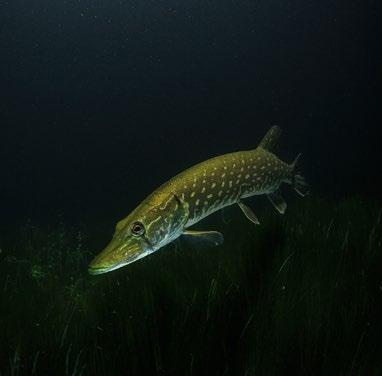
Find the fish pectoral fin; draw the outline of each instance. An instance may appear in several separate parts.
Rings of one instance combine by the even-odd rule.
[[[252,209],[245,204],[240,200],[236,203],[238,203],[238,205],[244,214],[249,220],[255,224],[259,225],[260,223],[257,217],[252,210]]]
[[[191,231],[187,230],[183,232],[182,236],[189,240],[201,245],[213,246],[217,246],[223,244],[224,240],[224,238],[223,234],[217,231]]]
[[[284,214],[286,210],[287,206],[287,204],[283,198],[278,190],[274,191],[274,192],[267,195],[268,198],[275,208],[280,214]]]

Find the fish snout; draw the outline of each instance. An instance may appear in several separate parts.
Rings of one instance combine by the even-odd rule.
[[[123,243],[112,240],[110,244],[100,253],[93,259],[89,265],[88,270],[89,274],[94,275],[101,274],[115,270],[135,260],[139,256],[140,252],[141,254],[139,245],[129,241],[130,242]]]
[[[93,275],[105,273],[110,270],[123,261],[121,250],[121,246],[117,243],[112,240],[107,247],[103,251],[96,255],[89,265],[88,269],[89,273]]]

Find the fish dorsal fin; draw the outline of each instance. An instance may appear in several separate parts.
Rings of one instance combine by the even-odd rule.
[[[282,132],[281,128],[277,126],[272,126],[263,138],[259,145],[259,147],[270,152],[273,152],[277,147],[279,140],[280,136]]]

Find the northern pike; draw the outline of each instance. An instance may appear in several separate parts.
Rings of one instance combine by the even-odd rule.
[[[89,274],[100,274],[115,270],[140,259],[158,250],[181,236],[192,238],[213,245],[219,245],[223,243],[223,235],[216,231],[192,231],[187,229],[207,216],[229,205],[237,204],[247,218],[255,224],[259,224],[259,220],[251,209],[242,200],[255,195],[266,195],[279,213],[283,214],[287,206],[278,189],[282,183],[289,183],[303,197],[306,192],[306,185],[305,181],[296,168],[298,157],[290,164],[283,162],[273,152],[281,132],[279,127],[273,126],[266,134],[256,149],[225,154],[202,162],[180,173],[162,185],[151,194],[134,210],[124,219],[117,223],[114,235],[110,243],[89,265]]]

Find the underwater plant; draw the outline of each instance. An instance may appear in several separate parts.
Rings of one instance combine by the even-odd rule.
[[[253,231],[253,226],[243,220],[237,211],[229,209],[229,221],[221,222],[218,217],[206,219],[226,233],[227,241],[221,248],[200,249],[191,244],[180,242],[168,249],[120,271],[95,278],[87,275],[87,263],[92,256],[89,251],[91,229],[71,228],[62,224],[50,230],[29,224],[17,232],[17,239],[2,244],[0,271],[0,329],[0,375],[43,374],[86,375],[123,374],[215,375],[298,374],[359,374],[376,375],[382,370],[380,348],[375,348],[381,332],[381,309],[376,303],[381,295],[380,265],[382,261],[382,212],[379,204],[356,198],[334,203],[327,200],[310,197],[291,206],[284,217],[277,217],[258,207],[263,223]]]

